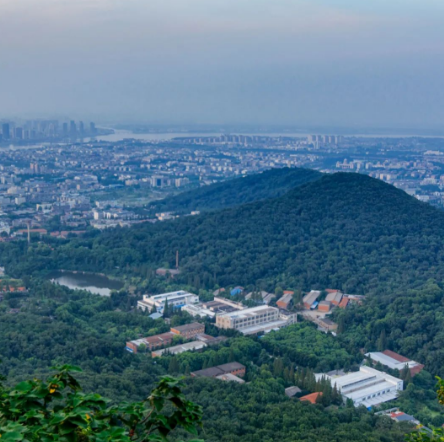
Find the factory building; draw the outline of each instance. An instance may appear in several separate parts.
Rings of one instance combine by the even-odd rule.
[[[341,376],[317,375],[318,379],[322,377],[328,378],[334,388],[335,384],[344,399],[351,399],[356,407],[362,405],[368,408],[396,399],[398,392],[403,390],[403,381],[395,377],[366,366],[361,366],[359,372],[354,372]]]

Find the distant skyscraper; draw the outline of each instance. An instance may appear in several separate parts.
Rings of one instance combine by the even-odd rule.
[[[71,134],[75,134],[77,131],[77,129],[75,121],[70,121],[70,132]]]
[[[17,127],[15,130],[15,138],[19,139],[23,139],[23,128],[21,127]]]
[[[2,126],[2,130],[3,140],[9,140],[10,138],[10,125],[8,123],[4,123]]]
[[[66,123],[63,123],[62,130],[64,136],[65,134],[65,137],[68,133],[68,123],[64,122]]]
[[[92,133],[96,133],[96,127],[94,122],[91,122],[90,125],[90,132]]]
[[[83,121],[80,121],[79,124],[79,131],[80,133],[84,133],[85,131],[84,125]]]

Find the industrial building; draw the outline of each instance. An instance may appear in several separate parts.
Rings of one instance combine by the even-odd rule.
[[[196,304],[199,302],[199,298],[197,295],[181,290],[179,291],[172,292],[151,296],[147,295],[143,295],[143,300],[137,302],[137,307],[140,309],[145,311],[147,310],[151,312],[155,308],[158,312],[162,312],[167,301],[170,307],[176,308],[180,308],[185,305],[190,304]]]
[[[326,290],[327,292],[326,301],[332,302],[330,303],[335,306],[339,306],[340,302],[342,301],[343,295],[339,290],[332,290],[328,289]]]
[[[278,307],[284,309],[288,309],[288,308],[292,301],[293,297],[293,292],[286,292],[288,293],[284,293],[284,294],[276,303]]]
[[[320,296],[321,295],[321,291],[319,291],[311,290],[308,294],[303,297],[303,304],[306,309],[308,309],[312,308],[312,307]]]
[[[316,375],[317,379],[324,377],[330,380],[332,386],[337,388],[342,395],[344,400],[351,399],[355,406],[363,405],[368,408],[386,402],[393,400],[398,396],[398,392],[403,390],[403,381],[400,379],[366,366],[361,366],[359,371],[340,376],[330,376],[326,374]]]
[[[238,311],[222,314],[216,316],[216,326],[223,329],[235,329],[246,335],[255,334],[262,332],[266,332],[289,325],[288,319],[282,319],[279,309],[265,305]],[[292,322],[294,318],[292,315]]]
[[[373,361],[381,364],[392,369],[397,369],[401,371],[405,368],[406,364],[409,367],[411,375],[414,376],[420,372],[425,366],[406,357],[400,355],[390,350],[386,350],[382,352],[370,352],[365,355]]]

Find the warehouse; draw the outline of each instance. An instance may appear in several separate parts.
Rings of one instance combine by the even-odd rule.
[[[366,366],[361,366],[359,372],[354,372],[341,376],[317,375],[317,378],[324,377],[330,381],[332,386],[337,388],[345,399],[351,399],[355,406],[363,405],[368,408],[386,402],[396,399],[398,392],[403,390],[403,381],[385,373]]]
[[[392,369],[396,369],[400,371],[404,369],[406,365],[409,367],[411,375],[414,376],[420,372],[425,366],[406,357],[400,355],[390,350],[386,350],[382,352],[370,352],[365,355],[373,361],[379,363]]]

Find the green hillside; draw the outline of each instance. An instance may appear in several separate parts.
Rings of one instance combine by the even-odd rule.
[[[180,213],[188,213],[192,211],[200,211],[220,209],[241,205],[242,204],[281,196],[290,190],[302,184],[314,181],[320,178],[322,174],[314,170],[294,168],[285,168],[281,169],[272,169],[262,173],[234,179],[202,187],[198,189],[187,191],[173,197],[171,197],[152,203],[150,208],[156,211],[172,211]]]
[[[362,175],[338,173],[299,187],[278,198],[174,221],[104,232],[88,239],[77,239],[51,250],[43,245],[34,248],[24,257],[18,252],[8,252],[10,267],[18,276],[47,268],[73,268],[110,273],[118,272],[148,278],[156,266],[174,264],[175,251],[180,250],[182,274],[176,282],[189,283],[196,288],[232,285],[236,284],[273,290],[277,285],[303,289],[334,287],[352,293],[371,295],[366,308],[346,320],[350,345],[374,348],[383,327],[386,331],[391,346],[423,361],[428,359],[437,374],[444,366],[444,345],[442,293],[441,285],[444,280],[444,213],[383,182]]]

